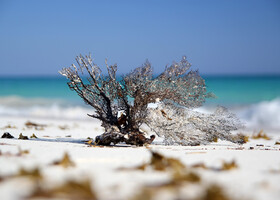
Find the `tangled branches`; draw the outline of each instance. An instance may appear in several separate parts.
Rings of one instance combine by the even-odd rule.
[[[102,125],[105,129],[105,133],[100,136],[96,137],[96,142],[100,144],[107,145],[112,143],[125,142],[129,144],[141,145],[152,142],[154,137],[146,138],[139,128],[146,120],[148,113],[148,103],[162,102],[176,106],[180,105],[189,108],[193,108],[201,106],[209,95],[206,91],[205,80],[199,75],[198,71],[188,71],[191,66],[184,55],[180,62],[175,62],[164,70],[160,75],[154,77],[152,71],[151,64],[147,61],[140,67],[125,75],[120,78],[116,76],[117,69],[117,65],[108,65],[106,60],[107,72],[107,76],[103,75],[99,66],[94,63],[90,55],[84,57],[81,55],[76,57],[78,67],[74,64],[70,67],[61,69],[60,73],[69,80],[68,85],[70,89],[75,91],[84,101],[88,105],[92,106],[95,110],[95,114],[89,114],[90,117],[96,118],[102,121]]]
[[[245,138],[241,135],[232,135],[231,132],[232,131],[242,127],[243,125],[235,115],[229,112],[226,108],[222,107],[218,107],[214,113],[210,114],[201,113],[193,110],[168,104],[161,103],[155,108],[151,108],[146,119],[146,123],[152,130],[162,137],[164,137],[164,143],[167,145],[195,145],[206,144],[214,141],[219,138],[219,139],[226,140],[230,141],[234,143],[245,143]]]

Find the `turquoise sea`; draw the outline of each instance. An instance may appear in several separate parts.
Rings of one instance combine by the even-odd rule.
[[[45,117],[70,118],[80,118],[85,113],[92,112],[91,108],[83,103],[83,101],[72,91],[68,87],[66,78],[62,77],[0,77],[0,116],[7,115],[17,115]],[[218,97],[214,99],[208,99],[203,109],[210,110],[217,105],[228,107],[249,125],[255,126],[260,125],[278,129],[280,122],[280,76],[202,76],[205,80],[209,92],[212,92]]]

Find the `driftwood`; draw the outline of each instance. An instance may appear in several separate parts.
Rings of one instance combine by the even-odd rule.
[[[150,63],[147,61],[140,67],[121,77],[116,77],[117,65],[108,65],[106,60],[107,72],[107,76],[102,75],[101,70],[93,61],[90,55],[85,57],[81,55],[76,57],[78,67],[74,64],[68,68],[64,68],[59,72],[69,80],[68,85],[70,89],[74,91],[83,99],[85,103],[93,107],[96,113],[87,115],[100,120],[106,132],[96,138],[96,143],[103,145],[109,145],[123,142],[127,144],[138,145],[150,144],[154,140],[155,136],[151,136],[150,138],[146,138],[140,130],[140,126],[145,122],[148,114],[148,104],[159,102],[167,102],[179,106],[190,108],[200,107],[204,102],[206,98],[212,95],[207,93],[204,79],[199,75],[198,71],[188,71],[191,66],[184,56],[180,62],[175,62],[164,70],[160,75],[156,76],[153,75]]]
[[[106,146],[113,145],[120,143],[125,143],[131,145],[143,146],[143,145],[147,144],[151,144],[155,138],[155,135],[150,136],[150,138],[146,138],[143,133],[133,133],[127,134],[125,135],[118,132],[112,132],[110,133],[104,133],[101,135],[96,137],[95,139],[95,143],[98,145],[102,145]]]

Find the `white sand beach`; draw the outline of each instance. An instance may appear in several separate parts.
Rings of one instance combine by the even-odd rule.
[[[88,137],[93,138],[97,135],[102,134],[103,130],[99,121],[90,119],[82,121],[49,119],[40,118],[8,117],[0,117],[1,137],[6,131],[16,138],[10,139],[0,138],[0,200],[33,199],[47,199],[51,197],[58,199],[78,199],[66,189],[68,187],[83,199],[102,199],[106,200],[115,199],[244,199],[267,200],[280,199],[280,187],[279,183],[280,177],[280,138],[279,133],[265,132],[271,139],[251,139],[253,131],[247,130],[244,134],[249,136],[249,141],[243,145],[239,145],[219,140],[208,145],[200,146],[169,146],[159,145],[162,139],[157,137],[152,145],[141,147],[122,145],[111,147],[96,147],[85,143]],[[177,168],[169,167],[161,172],[149,165],[143,170],[135,168],[150,162],[152,154],[151,150],[169,158],[179,159],[186,167],[184,173],[195,173],[200,181],[173,178]],[[69,155],[71,162],[63,165],[52,165],[62,159],[65,153]],[[69,181],[75,181],[83,185],[77,186],[66,186]],[[28,140],[17,139],[21,133],[29,138]],[[30,122],[40,125],[27,127],[26,122]],[[32,171],[36,168],[40,169],[36,176]],[[88,194],[87,185],[93,194]],[[38,138],[30,138],[34,133]],[[41,178],[37,177],[39,172]]]
[[[44,0],[0,0],[0,200],[41,200],[45,199],[60,200],[280,200],[280,0],[198,1],[191,0],[171,1],[122,1],[108,0],[104,1]]]

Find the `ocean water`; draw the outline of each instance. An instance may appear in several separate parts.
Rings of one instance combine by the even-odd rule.
[[[93,109],[89,106],[85,105],[81,98],[68,88],[67,81],[64,77],[0,77],[0,116],[30,116],[84,120],[91,119],[85,115],[88,113],[92,113]],[[233,112],[249,127],[262,128],[267,129],[280,130],[280,76],[204,76],[209,93],[212,92],[218,97],[213,99],[207,99],[206,103],[201,109],[202,111],[209,112],[213,111],[216,106],[219,105],[227,107]]]

